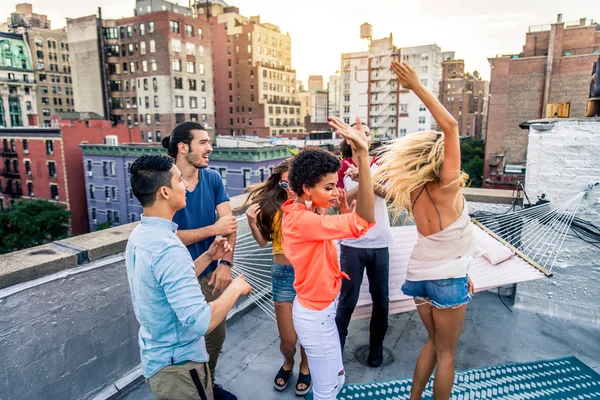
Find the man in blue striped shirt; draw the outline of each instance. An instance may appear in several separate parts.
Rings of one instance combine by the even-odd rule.
[[[171,221],[175,213],[186,206],[186,183],[171,157],[159,155],[147,155],[137,159],[131,166],[131,188],[144,209],[140,224],[131,233],[126,250],[126,265],[135,314],[140,324],[139,341],[141,356],[142,372],[157,399],[190,399],[213,400],[213,395],[204,336],[222,322],[239,297],[250,293],[251,289],[243,277],[236,278],[216,301],[207,303],[196,279],[212,261],[220,258],[231,249],[226,239],[218,239],[195,261],[176,234],[177,225]]]

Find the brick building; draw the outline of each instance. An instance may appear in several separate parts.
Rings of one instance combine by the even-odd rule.
[[[27,198],[44,198],[59,203],[70,209],[68,198],[67,179],[65,164],[65,154],[60,130],[55,128],[46,128],[32,127],[28,128],[0,128],[0,139],[2,143],[1,170],[0,185],[2,189],[0,196],[0,209],[5,209],[16,200]]]
[[[489,86],[489,82],[482,80],[478,72],[474,70],[473,74],[465,71],[465,64],[463,59],[455,59],[455,52],[442,52],[442,79],[440,83],[439,99],[442,104],[454,117],[458,121],[459,127],[459,135],[479,139],[485,139],[486,134],[487,108]]]
[[[12,128],[0,129],[2,169],[0,180],[2,191],[0,195],[0,206],[3,210],[16,200],[22,200],[30,198],[43,198],[64,205],[71,213],[71,230],[75,235],[88,232],[87,206],[85,201],[84,168],[82,162],[82,154],[78,144],[85,143],[104,144],[107,140],[128,142],[137,141],[140,135],[138,129],[129,129],[123,124],[113,127],[110,122],[87,115],[88,119],[84,121],[78,113],[58,112],[52,119],[53,128]]]
[[[138,221],[142,212],[142,207],[131,191],[129,176],[129,166],[139,157],[146,154],[166,154],[164,148],[157,144],[141,144],[99,145],[81,144],[83,155],[83,165],[86,170],[85,183],[90,226],[92,231],[98,224],[109,222],[115,225]],[[240,195],[247,186],[264,181],[278,163],[290,156],[287,146],[275,146],[271,145],[252,148],[227,148],[215,147],[211,155],[210,167],[220,173],[229,195],[233,196]]]
[[[308,91],[310,92],[318,90],[324,90],[324,80],[322,75],[310,75],[308,78]]]
[[[490,58],[491,70],[490,90],[484,171],[484,187],[501,188],[512,187],[517,181],[524,182],[528,137],[527,132],[518,126],[525,121],[546,117],[549,110],[552,115],[553,103],[569,103],[566,108],[570,112],[560,117],[584,117],[589,90],[592,65],[600,52],[600,25],[584,18],[575,23],[564,23],[560,14],[558,21],[549,26],[530,27],[526,35],[526,42],[521,53]]]
[[[296,98],[296,73],[291,64],[291,39],[289,34],[282,34],[280,28],[272,24],[262,23],[259,16],[249,18],[239,15],[239,8],[227,6],[223,1],[211,1],[209,7],[197,9],[200,20],[208,14],[212,27],[214,56],[215,98],[215,130],[217,134],[228,135],[280,136],[286,134],[303,132],[303,124],[300,114],[300,104]]]
[[[188,120],[203,122],[210,127],[214,126],[213,74],[210,28],[207,20],[191,17],[191,10],[180,7],[174,11],[167,9],[160,11],[162,2],[137,1],[136,16],[115,20],[104,20],[99,16],[90,16],[67,21],[71,56],[74,61],[73,71],[75,86],[75,101],[77,110],[95,112],[106,117],[114,123],[124,123],[131,127],[139,127],[144,141],[160,141],[161,137],[169,134],[177,123]],[[106,71],[100,68],[101,64],[106,66]],[[180,9],[189,11],[182,15]]]
[[[31,60],[36,84],[36,100],[40,126],[50,127],[51,116],[57,112],[68,111],[74,111],[73,94],[69,50],[69,45],[67,41],[67,34],[64,28],[52,30],[47,16],[33,13],[32,5],[27,3],[16,4],[16,10],[8,21],[8,26],[11,32],[22,34],[28,44],[31,51]]]

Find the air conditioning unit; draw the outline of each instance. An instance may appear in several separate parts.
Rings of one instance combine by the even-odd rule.
[[[31,176],[32,174],[32,172],[31,171],[27,171],[26,174],[27,176]]]
[[[97,219],[93,219],[92,222],[92,223],[97,224]]]
[[[107,202],[110,202],[111,200],[110,196],[109,198],[108,196],[106,199]]]
[[[34,197],[34,193],[32,191],[30,194],[30,197]]]
[[[59,200],[59,196],[57,195],[58,196],[54,196],[54,200]]]
[[[93,176],[93,172],[91,171],[87,171],[87,175],[88,177],[92,177]]]
[[[113,146],[118,146],[118,136],[114,135],[107,135],[105,139],[106,141],[106,145]]]

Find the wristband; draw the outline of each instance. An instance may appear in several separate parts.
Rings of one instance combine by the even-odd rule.
[[[229,266],[230,268],[234,266],[233,265],[231,262],[224,260],[220,260],[219,264],[223,264]]]

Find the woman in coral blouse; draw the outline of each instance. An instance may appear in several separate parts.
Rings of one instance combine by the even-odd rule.
[[[291,187],[298,197],[284,203],[282,226],[284,252],[294,267],[295,277],[294,288],[296,292],[292,313],[294,326],[300,342],[306,351],[312,378],[314,400],[334,399],[341,389],[345,379],[340,342],[335,320],[338,298],[343,278],[348,278],[340,269],[334,240],[361,237],[374,225],[374,194],[371,179],[367,139],[359,118],[355,130],[335,117],[330,117],[330,124],[337,132],[350,141],[351,145],[358,155],[359,187],[355,210],[344,214],[336,215],[324,215],[317,212],[321,209],[328,209],[338,202],[339,193],[337,172],[341,165],[339,159],[331,153],[316,147],[303,148],[292,160],[289,178]]]

